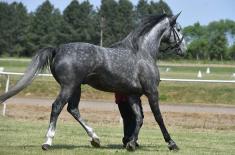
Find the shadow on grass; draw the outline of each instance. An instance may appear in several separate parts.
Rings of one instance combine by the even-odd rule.
[[[53,145],[52,148],[51,146],[49,150],[66,149],[71,150],[73,149],[86,148],[91,148],[91,146],[87,145],[72,145],[60,144],[56,144],[58,145]]]
[[[138,147],[136,147],[137,152],[138,150],[145,151],[160,151],[159,147],[155,145],[141,145]],[[127,149],[122,146],[124,145],[117,144],[109,144],[105,146],[101,146],[101,149],[113,149],[117,150],[121,149],[119,150],[124,149],[124,150]],[[167,148],[166,149],[167,151]]]
[[[82,148],[83,149],[94,149],[111,150],[125,150],[125,149],[122,144],[115,144],[101,145],[101,147],[97,148],[93,147],[90,145],[71,145],[61,144],[59,145],[53,145],[50,149],[50,150],[63,149],[67,149],[69,150]],[[140,147],[136,148],[137,150],[148,151],[160,151],[159,147],[158,147],[155,145],[141,145]],[[167,148],[166,149],[167,151]]]
[[[97,148],[93,147],[90,145],[79,145],[55,144],[49,148],[49,152],[51,150],[56,150],[65,149],[69,150],[80,149],[94,149],[111,150],[125,150],[125,148],[120,144],[115,144],[101,145],[101,147]],[[137,146],[136,150],[145,151],[158,151],[162,150],[157,146],[155,145],[142,145],[138,147]],[[30,148],[37,149],[42,147],[39,145],[28,145],[10,146],[5,146],[1,145],[0,148],[2,147],[5,148],[7,147],[10,148],[12,147],[20,149],[28,149]]]

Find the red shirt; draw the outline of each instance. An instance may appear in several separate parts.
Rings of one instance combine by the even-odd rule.
[[[115,93],[115,100],[116,104],[123,103],[123,102],[127,102],[128,100],[128,96],[123,94],[117,93]]]

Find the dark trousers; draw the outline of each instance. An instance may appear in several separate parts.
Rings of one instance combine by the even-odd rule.
[[[118,107],[122,118],[123,120],[123,125],[124,135],[123,140],[122,140],[124,145],[130,141],[132,137],[131,137],[136,127],[136,119],[135,115],[132,110],[130,104],[129,105],[127,100],[126,102],[118,103]],[[141,102],[140,98],[136,99],[137,104],[139,104],[141,109],[141,114],[143,118],[144,118]],[[142,127],[142,124],[141,125]]]

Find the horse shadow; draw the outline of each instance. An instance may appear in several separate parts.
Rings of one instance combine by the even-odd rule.
[[[114,144],[102,145],[98,148],[95,148],[90,145],[77,145],[61,144],[55,144],[48,149],[50,150],[57,150],[64,149],[68,150],[81,149],[95,149],[112,150],[123,150],[126,148],[122,146],[124,145],[119,144]],[[161,150],[155,145],[142,145],[138,147],[137,146],[137,150],[148,151],[155,151],[157,152]],[[37,145],[18,145],[20,146],[15,146],[13,147],[18,147],[22,149],[33,148],[37,148],[41,146]]]
[[[53,150],[62,149],[66,149],[70,150],[82,148],[89,149],[95,149],[112,150],[125,150],[126,148],[121,144],[114,144],[102,145],[98,148],[93,147],[90,145],[72,145],[61,144],[57,145],[54,145],[49,149]],[[161,150],[160,148],[155,145],[142,145],[136,148],[137,150],[148,151],[155,151],[157,152]]]
[[[49,149],[51,150],[66,149],[70,150],[82,148],[85,149],[83,148],[92,149],[109,149],[107,150],[113,149],[117,150],[118,149],[123,149],[123,146],[119,144],[113,144],[103,145],[97,148],[93,147],[90,145],[72,145],[60,144],[56,144],[54,145]]]

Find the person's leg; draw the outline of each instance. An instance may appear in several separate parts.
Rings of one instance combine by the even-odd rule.
[[[143,123],[143,119],[141,111],[141,106],[140,108],[139,102],[136,102],[136,98],[140,98],[139,97],[135,95],[130,95],[132,96],[128,96],[128,103],[130,106],[132,111],[135,116],[135,120],[136,124],[134,131],[132,133],[131,137],[129,138],[130,140],[126,145],[126,149],[129,151],[134,151],[136,149],[139,132],[141,127]]]
[[[125,146],[130,140],[130,138],[135,129],[136,125],[135,116],[131,109],[129,104],[127,103],[129,102],[121,102],[123,103],[118,103],[118,107],[123,120],[123,124],[124,136],[122,140],[122,141],[124,145]]]
[[[122,140],[125,147],[128,142],[129,142],[134,131],[136,127],[136,120],[135,115],[132,110],[130,104],[128,104],[128,96],[121,95],[119,94],[115,94],[116,102],[118,105],[119,110],[123,120],[123,124],[124,136]],[[138,97],[133,99],[140,107],[142,118],[144,118],[143,111],[140,98]],[[139,145],[137,142],[136,144],[137,148]],[[142,124],[141,125],[142,127]]]

